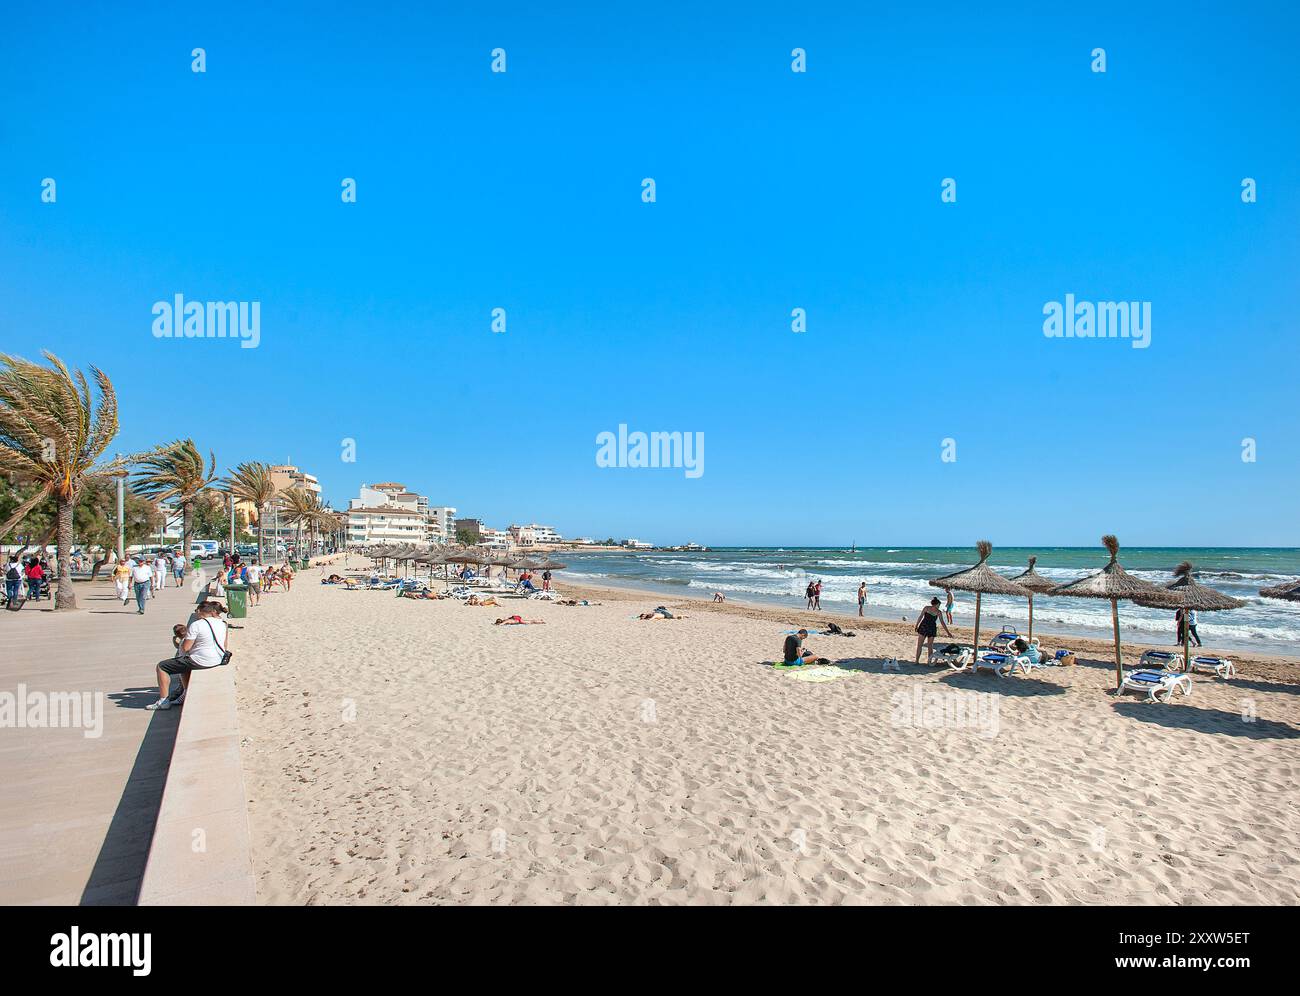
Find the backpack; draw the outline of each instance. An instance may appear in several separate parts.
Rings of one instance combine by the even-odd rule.
[[[22,580],[22,572],[18,565],[14,563],[9,563],[5,576],[8,581]]]

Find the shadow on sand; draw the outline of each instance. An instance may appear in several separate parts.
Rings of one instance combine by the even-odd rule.
[[[1112,704],[1116,712],[1125,717],[1170,728],[1209,734],[1223,734],[1255,740],[1280,739],[1300,739],[1300,730],[1286,723],[1259,719],[1247,722],[1241,714],[1213,708],[1200,708],[1179,698],[1176,705],[1151,703],[1140,701],[1120,701]]]

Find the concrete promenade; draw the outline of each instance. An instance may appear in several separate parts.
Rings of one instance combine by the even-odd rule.
[[[184,588],[169,587],[148,603],[145,616],[137,616],[134,598],[123,608],[109,580],[76,583],[79,611],[55,614],[51,602],[30,603],[18,612],[0,611],[0,695],[16,695],[24,685],[29,706],[46,700],[50,693],[80,693],[78,705],[88,705],[77,728],[15,726],[10,719],[0,729],[0,904],[116,905],[136,903],[183,709],[152,713],[143,708],[156,697],[152,665],[172,653],[171,626],[186,621],[198,596],[188,575]],[[98,736],[93,735],[96,716],[103,724]]]

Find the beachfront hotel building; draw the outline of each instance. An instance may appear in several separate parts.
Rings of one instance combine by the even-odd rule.
[[[418,511],[389,506],[375,508],[350,508],[346,513],[346,542],[349,547],[359,547],[377,544],[412,545],[428,545],[426,516]]]
[[[556,530],[549,526],[533,523],[525,525],[511,525],[508,530],[517,546],[524,547],[539,545],[558,545],[563,543],[563,538]]]
[[[404,484],[397,482],[380,482],[373,484],[362,484],[357,497],[350,499],[347,514],[347,541],[349,545],[365,545],[389,542],[398,542],[431,545],[444,544],[454,540],[456,508],[448,506],[430,506],[428,497],[408,490]]]
[[[449,506],[433,506],[428,509],[428,528],[431,542],[439,544],[451,543],[455,541],[455,521],[457,509]]]

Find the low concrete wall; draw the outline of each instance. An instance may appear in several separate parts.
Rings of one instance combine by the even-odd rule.
[[[236,703],[236,673],[234,665],[193,673],[181,714],[178,732],[138,901],[139,905],[252,905],[256,899]]]

